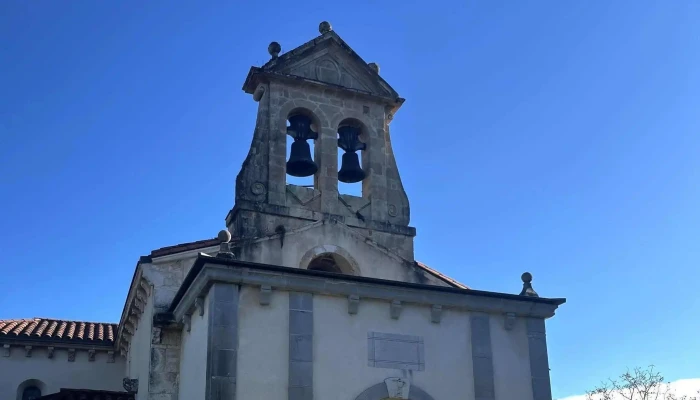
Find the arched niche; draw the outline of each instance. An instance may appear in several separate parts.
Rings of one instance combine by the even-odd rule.
[[[355,398],[355,400],[401,400],[401,398],[394,397],[390,397],[389,391],[385,382],[381,382],[368,388]],[[407,400],[434,400],[434,398],[420,388],[414,385],[410,385],[409,395]]]
[[[358,265],[354,258],[343,248],[333,245],[321,245],[313,248],[307,251],[302,258],[300,262],[300,268],[320,271],[340,273],[350,275],[360,276],[360,270]]]
[[[33,400],[47,394],[46,385],[41,381],[37,379],[28,379],[23,382],[18,386],[17,391],[16,400]]]

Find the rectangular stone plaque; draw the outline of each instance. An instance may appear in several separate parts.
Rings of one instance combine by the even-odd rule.
[[[402,369],[423,371],[425,367],[424,356],[424,345],[423,338],[418,336],[395,334],[372,332],[368,332],[368,365],[372,367],[381,368]]]

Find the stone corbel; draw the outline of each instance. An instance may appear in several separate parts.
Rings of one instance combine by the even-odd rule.
[[[504,328],[507,330],[512,330],[514,326],[516,318],[516,317],[515,313],[510,312],[505,314],[504,319]]]
[[[135,309],[138,311],[138,314],[142,314],[145,308],[145,304],[143,300],[142,300],[135,296],[133,304]]]
[[[434,323],[438,323],[438,325],[441,321],[442,315],[442,306],[440,305],[433,305],[431,308],[431,322]]]
[[[151,287],[146,280],[142,278],[139,283],[139,286],[145,291],[147,296],[150,295],[151,289]]]
[[[271,300],[271,295],[272,287],[268,285],[264,285],[260,287],[259,300],[259,304],[265,306],[270,304]]]
[[[349,314],[353,315],[358,313],[359,307],[360,297],[357,295],[351,295],[349,296],[348,297],[348,314]]]
[[[107,363],[114,363],[115,361],[115,355],[114,351],[108,351],[107,354],[108,356]]]
[[[394,399],[409,399],[410,382],[401,378],[389,378],[385,380],[389,397],[389,398]]]
[[[76,349],[74,348],[69,348],[68,351],[68,362],[73,362],[75,361],[76,353]]]
[[[253,94],[253,98],[255,102],[259,102],[262,98],[265,92],[265,86],[262,84],[260,84],[255,90]]]
[[[152,344],[160,344],[161,342],[161,338],[162,332],[160,327],[153,327],[152,330]]]
[[[4,344],[3,347],[3,356],[5,357],[9,357],[10,355],[10,345],[8,344]]]
[[[399,319],[402,309],[402,305],[401,301],[397,300],[393,300],[390,304],[390,315],[392,319]]]
[[[95,353],[96,353],[95,349],[89,349],[88,352],[88,361],[93,362],[95,361]]]
[[[138,392],[139,380],[137,379],[124,378],[123,381],[123,386],[125,390],[129,393],[136,393]]]
[[[54,356],[54,347],[51,347],[51,346],[47,348],[47,355],[49,359],[52,359]]]
[[[189,314],[185,314],[182,318],[182,322],[185,328],[186,332],[190,332],[191,330],[191,315]]]
[[[31,357],[32,355],[32,346],[28,345],[26,346],[25,347],[25,357]]]
[[[194,304],[199,316],[203,316],[204,312],[204,299],[201,297],[197,297],[195,300]]]
[[[128,333],[128,336],[133,336],[133,335],[135,332],[135,325],[129,320],[127,320],[124,325],[123,335],[124,333],[125,337]]]

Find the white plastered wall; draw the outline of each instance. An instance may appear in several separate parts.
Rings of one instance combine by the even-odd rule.
[[[55,347],[53,358],[48,358],[48,349],[34,346],[31,352],[31,357],[26,357],[25,347],[13,346],[9,357],[0,357],[0,400],[13,400],[18,399],[18,387],[27,380],[34,379],[41,382],[42,395],[58,392],[62,388],[75,388],[101,390],[123,391],[122,384],[125,368],[125,358],[115,355],[115,363],[108,363],[108,354],[104,351],[96,351],[94,362],[88,360],[88,350],[76,350],[75,361],[68,362],[68,349]]]
[[[209,333],[208,326],[208,321],[209,315],[207,303],[208,297],[204,300],[203,309],[204,313],[201,317],[198,310],[195,311],[190,320],[191,327],[189,333],[183,328],[182,337],[180,364],[179,399],[200,399],[204,397],[206,384],[207,346]]]
[[[151,339],[151,331],[153,318],[154,304],[154,296],[149,296],[140,319],[130,343],[130,347],[127,356],[127,360],[126,377],[139,380],[137,400],[146,399],[148,392],[149,372]],[[119,388],[123,391],[125,389]]]

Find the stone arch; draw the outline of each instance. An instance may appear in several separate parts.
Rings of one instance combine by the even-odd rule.
[[[299,264],[301,269],[308,269],[311,263],[320,257],[328,256],[332,256],[340,270],[341,273],[349,275],[360,276],[360,269],[358,264],[348,251],[336,245],[320,245],[308,250],[302,257]]]
[[[38,394],[42,396],[48,394],[45,383],[37,379],[28,379],[23,382],[18,386],[17,391],[16,400],[25,400],[25,392],[30,393],[34,387],[40,392]]]
[[[387,385],[384,381],[368,388],[355,398],[355,400],[393,400],[389,396]],[[415,385],[410,385],[409,400],[433,400],[435,399],[426,392]]]
[[[278,130],[286,136],[287,120],[290,115],[295,112],[300,112],[310,117],[316,132],[320,134],[323,127],[328,125],[328,120],[320,115],[320,113],[315,112],[316,104],[304,99],[297,99],[293,100],[290,100],[280,107],[279,112]]]
[[[336,114],[330,122],[330,125],[336,132],[341,123],[347,120],[353,120],[359,123],[362,131],[362,135],[367,135],[363,138],[366,144],[371,136],[372,138],[374,132],[373,127],[371,121],[367,119],[367,116],[361,113],[354,110],[347,110],[342,113]]]

